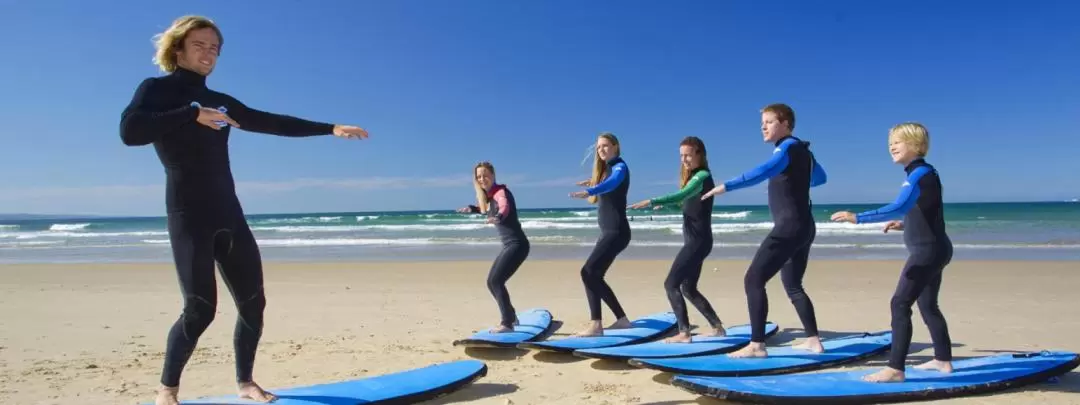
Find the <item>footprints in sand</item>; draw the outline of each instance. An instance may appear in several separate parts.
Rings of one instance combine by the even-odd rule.
[[[587,400],[595,396],[607,399],[614,398],[622,398],[616,403],[634,403],[642,401],[639,397],[627,395],[626,392],[631,391],[631,386],[624,384],[596,383],[583,383],[583,390],[585,393],[580,396],[580,399]]]

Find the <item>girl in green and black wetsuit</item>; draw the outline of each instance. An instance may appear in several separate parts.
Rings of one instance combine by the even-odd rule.
[[[704,260],[711,252],[713,245],[711,221],[713,206],[713,199],[700,200],[700,195],[714,186],[707,162],[705,145],[698,137],[687,137],[680,142],[681,174],[681,189],[674,193],[636,203],[630,208],[639,209],[655,204],[681,203],[683,214],[683,226],[684,244],[674,261],[664,285],[673,310],[677,317],[679,332],[676,336],[666,339],[665,342],[691,342],[687,309],[684,301],[684,297],[696,307],[710,323],[713,329],[712,336],[725,336],[725,331],[719,318],[709,302],[700,292],[697,287]]]

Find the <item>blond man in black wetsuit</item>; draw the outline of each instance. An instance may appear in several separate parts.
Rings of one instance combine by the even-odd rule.
[[[166,173],[166,206],[171,246],[184,302],[182,313],[169,332],[160,388],[155,405],[176,405],[181,372],[191,355],[200,336],[214,319],[217,297],[214,264],[218,264],[238,309],[238,318],[233,335],[239,396],[261,402],[271,402],[277,398],[253,382],[252,373],[256,349],[262,332],[264,307],[263,276],[260,253],[237,197],[229,163],[228,142],[232,126],[252,132],[294,137],[329,135],[355,139],[366,138],[368,132],[358,127],[315,122],[253,109],[231,96],[207,88],[206,78],[214,68],[224,40],[220,30],[209,18],[186,15],[176,20],[157,39],[154,61],[167,75],[143,79],[121,116],[120,136],[124,144],[130,146],[153,145]]]

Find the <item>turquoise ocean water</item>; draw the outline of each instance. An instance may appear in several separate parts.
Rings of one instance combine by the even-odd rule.
[[[473,259],[492,260],[500,247],[495,230],[479,216],[442,211],[421,212],[380,212],[273,214],[252,215],[247,217],[266,261],[442,260]],[[955,259],[1080,260],[1080,203],[966,203],[946,204],[947,227],[956,247]],[[97,262],[144,261],[172,261],[164,217],[118,218],[0,220],[0,263]],[[521,210],[521,221],[534,246],[530,257],[537,259],[585,259],[598,235],[595,210],[588,208]],[[884,259],[905,258],[901,233],[882,234],[880,224],[851,225],[829,222],[830,213],[842,209],[857,211],[875,208],[879,205],[815,205],[818,232],[811,257],[833,259]],[[749,259],[772,225],[766,206],[717,206],[714,213],[715,246],[711,259]],[[675,209],[630,211],[633,241],[621,258],[672,259],[682,243],[681,214]]]

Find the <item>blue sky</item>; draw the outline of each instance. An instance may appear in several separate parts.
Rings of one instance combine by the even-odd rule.
[[[151,63],[151,38],[180,14],[206,14],[223,27],[226,45],[209,85],[260,109],[368,128],[373,137],[359,142],[330,137],[294,139],[234,131],[230,142],[233,171],[247,213],[283,212],[451,209],[471,201],[470,169],[479,160],[493,160],[500,181],[512,186],[521,207],[582,206],[586,203],[566,197],[589,169],[579,163],[598,132],[611,131],[620,137],[633,177],[630,199],[637,200],[672,191],[677,184],[678,140],[692,134],[706,140],[715,177],[727,179],[768,158],[772,148],[761,141],[758,109],[771,102],[786,102],[797,110],[796,135],[810,141],[831,182],[814,191],[815,202],[887,202],[894,198],[904,173],[887,158],[886,137],[890,125],[914,119],[929,126],[932,138],[930,160],[942,171],[947,201],[1058,200],[1080,196],[1076,117],[1080,116],[1080,27],[1074,20],[1080,5],[1066,2],[957,3],[911,2],[881,4],[862,2],[739,1],[656,2],[636,1],[268,1],[147,3],[124,0],[102,4],[72,1],[4,1],[4,63],[0,63],[4,129],[0,133],[0,212],[162,215],[164,174],[152,147],[124,147],[117,134],[119,116],[141,79],[159,74]],[[718,204],[764,204],[764,185],[723,196]]]

